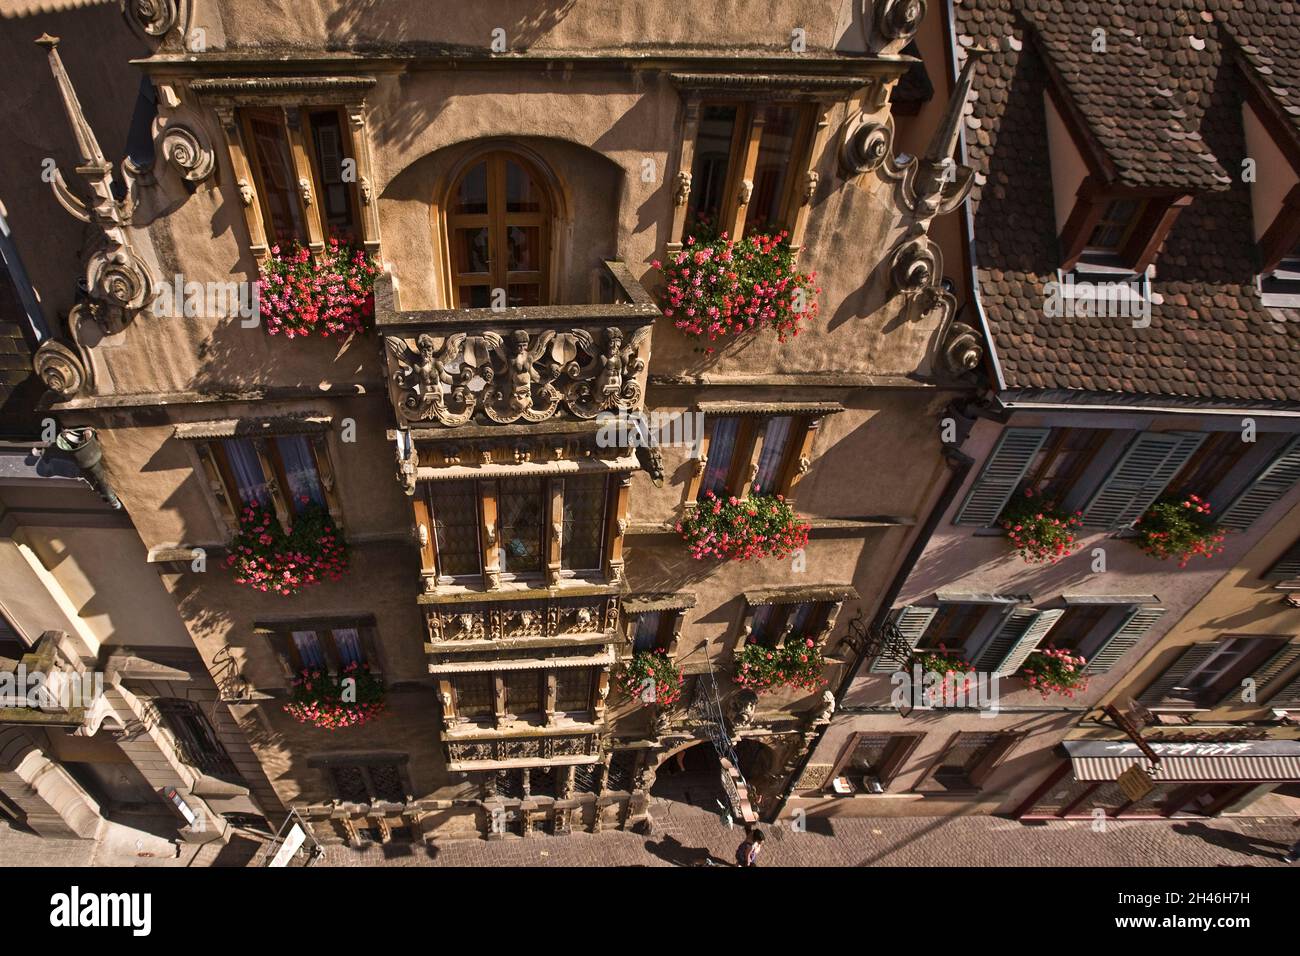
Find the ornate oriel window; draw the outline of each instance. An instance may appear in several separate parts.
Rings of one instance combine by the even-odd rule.
[[[450,293],[455,308],[485,308],[494,305],[493,290],[504,290],[504,304],[510,307],[548,305],[551,301],[550,283],[551,233],[555,204],[546,181],[536,164],[518,153],[500,150],[476,157],[460,172],[451,189],[446,208],[447,247],[450,260]]]
[[[610,542],[618,527],[611,517],[616,514],[620,485],[607,471],[566,475],[439,480],[423,483],[424,501],[417,501],[417,522],[423,525],[426,508],[434,530],[424,550],[426,573],[431,570],[437,583],[475,586],[487,575],[497,581],[555,581],[566,579],[602,580],[609,576]]]
[[[858,599],[857,591],[847,584],[815,587],[786,587],[744,592],[745,607],[736,642],[737,649],[752,640],[769,647],[779,646],[788,638],[808,638],[821,645],[831,633],[844,601]]]
[[[558,715],[585,722],[593,720],[601,668],[594,666],[546,667],[539,662],[538,668],[465,672],[445,675],[441,680],[448,696],[444,697],[444,718],[448,726],[472,724],[483,729],[516,723],[538,726],[549,724]]]

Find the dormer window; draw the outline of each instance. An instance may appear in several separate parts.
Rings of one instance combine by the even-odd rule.
[[[1132,235],[1147,204],[1145,200],[1134,198],[1116,198],[1108,202],[1091,232],[1084,250],[1084,256],[1090,258],[1094,256],[1119,257]]]

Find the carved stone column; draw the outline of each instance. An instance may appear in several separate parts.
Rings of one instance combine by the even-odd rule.
[[[346,106],[357,176],[357,195],[359,200],[362,238],[364,248],[369,252],[378,255],[380,247],[380,219],[372,165],[366,109],[362,103],[353,103]]]

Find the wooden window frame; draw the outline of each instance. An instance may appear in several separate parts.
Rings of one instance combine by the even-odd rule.
[[[302,109],[302,120],[312,176],[314,207],[319,216],[322,233],[326,242],[330,237],[324,202],[325,186],[317,148],[315,114],[332,113],[337,117],[340,134],[340,144],[344,161],[355,158],[357,152],[347,113],[341,106],[309,106]],[[356,176],[350,181],[344,178],[343,183],[347,196],[350,236],[339,241],[358,244],[363,242],[362,212],[362,198],[359,186],[360,177]]]
[[[327,433],[322,432],[259,435],[246,438],[256,450],[273,509],[282,528],[288,531],[299,511],[299,506],[289,500],[285,468],[276,440],[281,437],[303,437],[307,442],[330,517],[339,532],[343,531],[343,515]],[[219,512],[231,533],[237,531],[240,523],[239,515],[244,507],[224,445],[224,441],[241,439],[245,436],[234,435],[227,438],[216,438],[198,442],[196,451],[201,469],[209,478],[209,487]]]
[[[559,668],[540,664],[535,668],[506,671],[480,671],[472,674],[486,674],[492,688],[492,713],[466,718],[460,711],[460,690],[456,680],[468,674],[450,674],[442,676],[439,681],[444,723],[449,728],[472,725],[481,729],[504,729],[520,724],[527,726],[556,726],[558,717],[596,724],[602,717],[604,695],[608,693],[609,669],[598,665],[585,665],[579,668]],[[563,670],[582,670],[589,674],[588,706],[583,711],[557,711],[557,675]],[[512,675],[531,675],[538,683],[538,710],[519,713],[511,710],[506,682]]]
[[[893,748],[896,742],[903,742],[900,747],[888,754],[880,772],[876,778],[887,792],[890,783],[897,778],[903,767],[925,737],[923,732],[919,733],[884,731],[865,731],[852,733],[836,760],[826,781],[820,789],[823,791],[832,790],[834,781],[842,775],[845,767],[852,758],[861,739],[866,736],[887,736],[891,738],[889,746]]]
[[[757,101],[742,98],[709,96],[694,100],[688,107],[685,143],[689,141],[689,149],[683,147],[680,166],[682,172],[694,174],[694,161],[699,132],[699,112],[714,106],[735,107],[736,117],[723,192],[723,204],[718,215],[718,231],[733,237],[742,236],[749,209],[749,199],[741,196],[742,181],[748,183],[751,196],[760,147],[770,108],[793,107],[799,111],[787,176],[778,216],[782,228],[789,233],[792,247],[797,246],[795,237],[800,217],[801,195],[805,187],[809,165],[820,130],[825,124],[825,107],[804,99],[777,99]],[[689,194],[682,205],[681,222],[674,224],[673,238],[676,245],[684,241],[691,200]]]
[[[812,448],[822,417],[799,413],[774,412],[769,414],[729,414],[713,415],[702,439],[694,473],[687,489],[687,500],[690,505],[699,505],[708,464],[708,456],[716,423],[724,419],[736,418],[739,422],[725,486],[719,497],[733,495],[744,497],[757,476],[767,422],[774,418],[791,417],[792,421],[773,494],[781,494],[792,504],[795,487],[807,472],[802,463],[812,461]]]
[[[1241,464],[1245,456],[1253,450],[1253,444],[1242,440],[1241,433],[1237,431],[1207,432],[1207,437],[1167,484],[1162,495],[1182,496],[1192,492],[1206,499],[1214,497],[1230,474]],[[1236,457],[1221,462],[1209,472],[1208,481],[1184,488],[1182,483],[1192,479],[1201,465],[1223,441],[1235,440],[1239,449]]]
[[[1192,200],[1192,195],[1103,185],[1092,175],[1087,175],[1081,183],[1073,209],[1060,233],[1062,271],[1071,271],[1082,261],[1108,265],[1119,265],[1136,273],[1143,273],[1153,261],[1179,214]],[[1144,201],[1144,205],[1135,216],[1121,247],[1113,253],[1091,250],[1086,244],[1111,202],[1124,199]]]
[[[315,631],[326,661],[326,670],[335,676],[341,673],[341,659],[333,635],[333,630],[353,628],[357,630],[366,666],[372,675],[382,678],[383,668],[378,650],[379,642],[375,619],[369,615],[321,618],[297,618],[281,621],[262,622],[255,625],[254,630],[265,638],[278,662],[281,673],[287,684],[297,677],[305,668],[292,636],[295,631]]]
[[[487,287],[508,289],[510,276],[504,269],[506,226],[520,223],[507,223],[506,218],[539,217],[536,223],[522,224],[539,228],[539,270],[529,270],[529,274],[538,273],[539,306],[559,305],[559,279],[563,272],[563,224],[568,221],[563,188],[544,159],[520,144],[501,140],[470,151],[448,172],[434,209],[434,217],[441,249],[438,253],[438,268],[441,286],[441,298],[446,308],[471,308],[460,303],[458,273],[455,266],[454,229],[474,226],[461,220],[484,220],[481,224],[489,228],[489,247],[494,247],[493,233],[501,247],[495,254],[502,267],[500,275],[490,268],[488,273],[464,273],[468,276],[488,276],[487,283],[469,283]],[[532,177],[548,208],[541,213],[506,213],[504,159],[516,162]],[[457,214],[452,212],[457,188],[467,173],[481,162],[488,163],[488,212],[484,214]],[[493,212],[494,185],[493,166],[499,167],[495,184],[499,189],[497,211]]]
[[[249,117],[260,115],[273,121],[285,133],[292,165],[294,200],[303,224],[307,249],[314,255],[323,252],[328,232],[321,203],[322,185],[317,166],[309,114],[338,109],[345,157],[355,162],[355,179],[349,184],[355,241],[371,254],[380,253],[378,205],[373,194],[373,177],[367,128],[367,109],[362,101],[319,102],[307,95],[302,103],[271,95],[251,93],[217,98],[214,106],[222,127],[239,197],[248,231],[250,252],[260,261],[268,257],[275,242],[259,165],[256,141],[251,134]],[[310,201],[303,195],[301,180],[308,182]]]
[[[912,788],[912,792],[927,794],[939,798],[945,795],[983,793],[983,785],[1002,762],[1015,748],[1025,735],[1012,731],[957,731],[950,736],[925,773]],[[957,744],[962,736],[983,735],[1000,738],[989,743],[990,750],[981,756],[975,766],[966,772],[967,787],[949,787],[942,785],[926,786],[933,783],[936,773],[943,765],[944,758]]]
[[[627,612],[624,615],[625,640],[629,648],[629,654],[634,649],[639,620],[647,614],[658,613],[660,618],[655,644],[651,651],[662,651],[670,657],[675,658],[684,621],[685,608]]]
[[[438,481],[427,482],[422,492],[413,498],[413,511],[421,557],[421,572],[437,586],[479,583],[486,590],[496,590],[506,581],[551,588],[561,581],[588,581],[595,584],[616,583],[621,579],[622,560],[621,543],[627,514],[630,474],[606,472],[579,472],[578,475],[601,475],[606,481],[600,569],[571,569],[562,567],[563,482],[574,474],[525,476],[540,479],[541,494],[540,538],[541,565],[538,571],[519,572],[503,571],[500,565],[500,481],[510,478],[473,478],[478,511],[479,571],[456,576],[444,575],[441,571],[434,523],[438,517],[436,502]]]
[[[1032,463],[1022,483],[1037,493],[1045,480],[1045,476],[1055,462],[1064,452],[1064,447],[1073,432],[1084,431],[1091,433],[1086,445],[1063,476],[1055,479],[1063,484],[1064,489],[1055,499],[1058,503],[1062,502],[1076,489],[1081,478],[1103,447],[1111,434],[1110,429],[1082,429],[1071,426],[1053,427],[1040,453],[1041,460]]]

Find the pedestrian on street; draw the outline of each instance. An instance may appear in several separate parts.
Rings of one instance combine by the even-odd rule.
[[[1298,840],[1283,857],[1284,861],[1290,864],[1300,861],[1300,840]],[[1300,826],[1300,819],[1293,824],[1293,826]]]
[[[741,843],[736,852],[737,865],[741,867],[755,867],[757,859],[761,851],[764,838],[763,833],[756,828],[746,828],[746,839]]]

